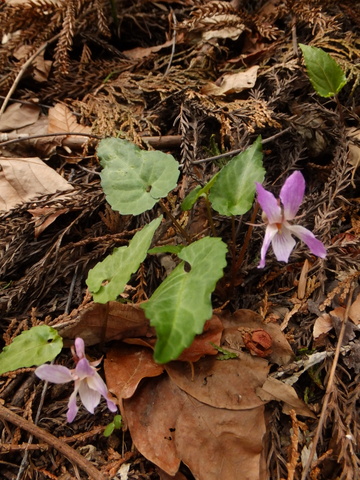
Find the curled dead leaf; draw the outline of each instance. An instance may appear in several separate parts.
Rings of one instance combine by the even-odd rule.
[[[316,418],[316,416],[305,403],[298,396],[294,388],[291,386],[281,381],[271,377],[268,377],[264,384],[256,390],[259,397],[264,401],[268,401],[275,400],[283,402],[283,411],[288,415],[291,409],[295,410],[296,414],[314,418]]]
[[[257,74],[259,66],[255,65],[244,71],[233,74],[226,74],[214,83],[209,83],[203,86],[201,92],[206,95],[210,95],[219,96],[228,94],[236,92],[240,92],[246,89],[254,87],[257,79]]]
[[[325,313],[324,313],[316,319],[314,324],[313,331],[313,336],[315,340],[321,336],[319,335],[323,335],[329,332],[333,327],[333,323],[331,318],[329,314]]]

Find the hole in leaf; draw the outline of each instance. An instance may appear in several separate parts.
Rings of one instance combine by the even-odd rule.
[[[151,191],[152,187],[150,184],[146,189],[146,192],[149,193]]]
[[[191,271],[191,265],[187,262],[185,260],[184,267],[184,271],[188,273],[189,272]]]

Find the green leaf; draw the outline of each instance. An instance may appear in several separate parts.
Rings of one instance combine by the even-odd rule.
[[[229,216],[234,215],[241,215],[247,212],[251,207],[253,203],[255,194],[256,182],[262,183],[264,179],[265,173],[262,162],[262,150],[261,137],[259,136],[253,145],[240,154],[232,158],[230,162],[219,172],[218,176],[209,196],[213,208],[218,212],[223,215]]]
[[[176,186],[179,174],[178,162],[170,155],[159,151],[146,151],[125,140],[117,138],[107,138],[100,142],[97,151],[103,169],[101,173],[101,184],[108,202],[114,210],[118,211],[122,214],[130,214],[137,215],[152,208],[160,199],[166,196]]]
[[[103,433],[103,434],[105,437],[109,437],[113,432],[115,429],[115,424],[114,422],[110,422],[106,427]]]
[[[0,355],[0,375],[6,372],[26,367],[37,366],[52,360],[59,354],[62,348],[63,344],[62,338],[55,329],[46,325],[40,325],[23,332],[14,339],[12,343],[4,348]]]
[[[308,46],[303,44],[299,44],[303,54],[305,62],[307,73],[312,84],[316,92],[323,97],[330,97],[336,95],[343,87],[347,82],[346,76],[338,63],[327,53],[323,50],[319,48]]]
[[[106,303],[109,301],[114,301],[123,291],[132,274],[136,272],[140,264],[145,258],[153,237],[155,231],[161,223],[162,215],[144,227],[141,231],[137,232],[127,246],[114,249],[113,253],[97,264],[94,268],[89,271],[86,282],[93,297],[95,302],[102,303]]]
[[[191,209],[198,199],[203,193],[201,185],[197,185],[193,190],[189,192],[189,193],[184,199],[181,204],[181,207],[182,211],[186,211]]]
[[[190,210],[196,202],[200,196],[208,194],[209,191],[213,186],[218,176],[219,172],[218,173],[217,172],[203,188],[199,185],[194,188],[184,199],[181,205],[181,209],[184,211]]]
[[[149,254],[157,254],[162,253],[179,254],[184,247],[184,245],[165,245],[161,246],[155,247],[149,250],[148,251]]]
[[[231,359],[238,358],[238,356],[236,353],[232,352],[229,351],[211,342],[210,342],[213,347],[220,353],[223,355],[218,355],[217,359],[220,360],[227,360]]]
[[[141,305],[152,326],[156,328],[157,340],[154,353],[155,362],[164,363],[177,359],[184,349],[190,346],[196,334],[201,334],[204,324],[212,315],[211,294],[215,287],[216,283],[223,274],[223,269],[226,264],[226,256],[227,248],[220,238],[205,237],[185,247],[178,255],[183,260],[171,273],[153,294],[149,301]]]
[[[120,429],[122,426],[122,416],[120,415],[115,415],[114,420],[114,424],[116,429]]]

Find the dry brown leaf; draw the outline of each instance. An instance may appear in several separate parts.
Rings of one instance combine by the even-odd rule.
[[[35,59],[34,58],[31,65],[27,71],[28,75],[32,77],[36,81],[40,82],[44,82],[48,80],[48,76],[51,70],[52,62],[51,60],[45,60],[44,55],[44,51],[37,55]],[[13,56],[19,61],[23,60],[25,61],[33,52],[33,47],[30,45],[22,45],[14,52]]]
[[[317,417],[302,400],[297,395],[295,389],[291,386],[272,377],[268,377],[262,387],[257,388],[256,392],[261,400],[267,402],[272,400],[276,400],[284,403],[283,408],[284,413],[289,414],[290,410],[294,409],[297,415],[301,415],[313,418]]]
[[[149,320],[144,316],[144,311],[135,305],[130,304],[126,305],[118,302],[109,302],[105,304],[91,303],[81,312],[75,325],[65,328],[59,332],[64,339],[73,339],[81,335],[87,345],[93,345],[103,341],[120,340],[127,338],[138,337],[154,336],[156,332],[149,326]]]
[[[48,118],[48,133],[60,133],[64,132],[75,133],[82,133],[91,134],[91,128],[87,126],[81,125],[78,123],[76,117],[70,110],[67,106],[58,103],[53,107],[49,109]],[[87,137],[84,137],[84,140],[87,140]],[[69,137],[71,138],[71,134]]]
[[[243,480],[260,480],[262,440],[265,433],[264,406],[242,411],[215,408],[200,402],[180,389],[165,375],[144,383],[131,398],[124,401],[124,416],[136,447],[143,455],[170,475],[176,475],[181,460],[187,465],[197,480],[232,480],[241,478]],[[226,380],[231,382],[231,377]]]
[[[360,138],[360,129],[355,127],[351,127],[346,129],[346,133],[349,141],[349,161],[355,168],[355,169],[359,167],[360,163],[360,148],[359,144]]]
[[[353,322],[355,325],[359,325],[360,321],[360,294],[358,294],[355,300],[350,307],[349,312],[349,317]]]
[[[159,473],[160,480],[187,480],[187,477],[184,475],[179,471],[173,476],[168,474],[158,467],[157,469],[158,475]]]
[[[152,356],[152,352],[150,349],[140,348],[137,346],[127,345],[123,343],[118,343],[109,350],[104,361],[104,369],[107,379],[109,379],[108,386],[111,392],[115,393],[119,398],[123,399],[130,398],[135,392],[141,380],[147,377],[154,377],[160,375],[165,368],[155,363]]]
[[[55,207],[50,207],[44,206],[46,207],[38,207],[33,209],[29,209],[28,212],[34,217],[35,221],[35,238],[38,238],[42,232],[58,218],[62,214],[68,212],[68,208],[63,208],[59,209]]]
[[[0,210],[8,211],[18,205],[24,203],[29,202],[37,197],[54,193],[58,191],[66,191],[73,190],[72,186],[54,170],[46,165],[39,157],[32,157],[30,158],[0,158]]]
[[[136,60],[148,57],[149,56],[154,53],[161,51],[161,50],[170,46],[174,43],[172,39],[160,45],[149,47],[137,47],[130,50],[123,51],[122,53],[127,57],[131,59]],[[177,42],[175,43],[179,44],[179,38],[177,38]],[[182,33],[181,36],[183,37]]]
[[[316,319],[314,324],[313,331],[313,335],[314,339],[316,339],[322,335],[328,333],[333,327],[333,323],[331,318],[329,314],[325,313]]]
[[[33,124],[38,120],[40,113],[40,107],[34,104],[34,105],[15,103],[9,105],[3,114],[0,119],[0,131],[9,131],[17,129]]]
[[[241,309],[231,314],[227,313],[223,313],[219,316],[225,328],[222,339],[222,347],[232,349],[236,351],[243,350],[245,346],[243,339],[244,333],[262,329],[270,335],[272,340],[271,352],[267,357],[271,363],[275,363],[279,365],[286,365],[292,361],[294,357],[294,353],[285,336],[282,332],[279,325],[274,323],[264,323],[261,316],[251,310],[245,309]]]
[[[203,86],[201,90],[201,93],[208,95],[220,96],[236,92],[240,92],[246,89],[254,87],[257,79],[257,74],[259,66],[255,65],[244,71],[233,74],[226,74],[219,79],[214,83],[209,83]]]
[[[267,361],[258,357],[253,357],[249,354],[239,353],[239,357],[234,359],[221,361],[213,357],[206,357],[193,364],[192,369],[188,363],[178,362],[172,362],[165,365],[165,369],[174,383],[180,388],[193,397],[202,402],[217,408],[221,408],[235,410],[242,410],[255,408],[263,404],[255,392],[257,388],[263,385],[266,380],[269,369],[269,365]]]
[[[195,337],[190,347],[186,348],[182,353],[178,359],[179,360],[185,362],[196,362],[205,355],[217,355],[218,351],[210,344],[220,345],[221,338],[223,330],[223,325],[219,318],[214,314],[213,317],[205,323],[204,330],[202,334]]]

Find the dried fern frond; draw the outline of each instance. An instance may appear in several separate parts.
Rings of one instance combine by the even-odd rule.
[[[223,1],[211,1],[191,11],[190,18],[185,20],[178,25],[178,30],[189,33],[192,37],[197,34],[203,37],[204,40],[208,39],[207,32],[211,31],[219,32],[225,29],[227,38],[232,38],[231,30],[234,30],[233,36],[237,38],[244,29],[245,31],[245,14],[234,9],[230,3]],[[215,32],[212,36],[216,36]]]

